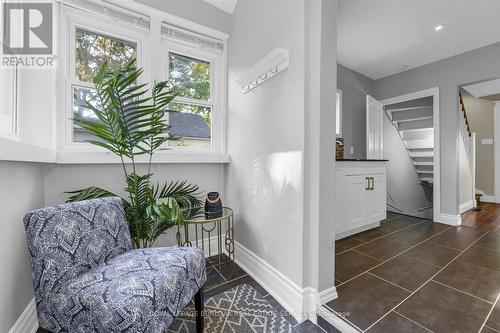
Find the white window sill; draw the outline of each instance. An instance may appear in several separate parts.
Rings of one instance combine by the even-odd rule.
[[[0,138],[0,160],[5,161],[31,162],[48,163],[52,163],[56,162],[56,153],[53,149],[34,145],[21,142],[17,140],[4,138]]]
[[[102,151],[92,152],[77,151],[67,152],[57,152],[53,149],[25,143],[17,140],[4,138],[0,137],[0,161],[34,162],[43,163],[68,164],[117,164],[121,163],[120,159],[111,153]],[[199,152],[175,151],[170,151],[166,152],[161,152],[156,154],[153,159],[153,163],[168,164],[179,164],[183,163],[190,164],[206,164],[211,163],[222,164],[226,164],[230,162],[230,157],[226,154]],[[137,163],[148,163],[147,156],[141,156],[137,159]]]
[[[153,163],[168,164],[178,164],[183,163],[192,164],[217,163],[224,164],[230,162],[230,157],[226,154],[195,152],[187,152],[170,151],[166,152],[160,152],[154,155],[153,159]],[[112,153],[106,152],[57,152],[57,164],[117,164],[121,163],[120,159]],[[148,156],[140,156],[136,158],[136,163],[148,163]]]

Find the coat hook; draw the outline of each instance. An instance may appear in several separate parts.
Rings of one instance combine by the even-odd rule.
[[[258,79],[256,79],[256,80],[251,82],[250,84],[254,86],[256,86],[258,83]]]
[[[273,75],[274,74],[278,72],[278,66],[273,67],[275,68],[270,69],[270,71]]]
[[[268,76],[267,73],[262,74],[264,75],[259,75],[259,78],[262,80],[266,80]]]

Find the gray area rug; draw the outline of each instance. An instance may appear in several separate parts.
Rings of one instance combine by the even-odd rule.
[[[294,328],[286,319],[287,314],[283,313],[276,309],[261,295],[253,288],[245,283],[236,287],[209,298],[205,300],[205,333],[284,333],[295,332]],[[194,307],[188,307],[176,319],[169,329],[168,333],[192,333],[196,332],[195,328]]]

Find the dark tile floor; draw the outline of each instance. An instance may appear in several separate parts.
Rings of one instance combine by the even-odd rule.
[[[261,286],[242,269],[234,263],[231,270],[227,256],[223,256],[220,266],[215,257],[208,258],[206,263],[207,267],[207,281],[204,286],[205,290],[205,299],[216,295],[233,288],[239,285],[246,284],[251,286],[255,289],[280,313],[286,313],[285,309]],[[296,333],[341,333],[320,317],[317,325],[308,320],[299,324],[292,315],[286,316],[286,318],[294,327]],[[51,333],[41,328],[40,327],[36,333]]]
[[[453,227],[425,220],[389,213],[388,219],[382,222],[380,227],[336,241],[335,280],[339,297],[325,306],[335,313],[344,314],[344,320],[361,332],[470,332],[479,333],[500,332],[500,234],[491,229],[476,229],[464,226]]]

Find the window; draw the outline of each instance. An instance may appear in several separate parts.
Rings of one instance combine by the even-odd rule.
[[[92,80],[101,63],[107,62],[111,69],[118,68],[133,58],[137,58],[137,66],[145,69],[139,83],[150,83],[166,80],[177,93],[176,98],[168,105],[165,120],[170,126],[170,133],[180,140],[165,142],[165,159],[172,150],[184,152],[176,156],[188,156],[184,151],[224,154],[225,112],[224,94],[225,56],[224,49],[226,34],[214,33],[220,37],[214,38],[162,22],[162,18],[157,16],[151,17],[123,9],[105,8],[90,6],[86,8],[71,8],[63,4],[63,14],[67,28],[61,29],[64,36],[60,44],[60,54],[68,55],[65,65],[60,67],[60,82],[65,88],[59,99],[58,148],[70,158],[77,152],[102,153],[103,149],[87,143],[94,138],[71,120],[76,116],[92,120],[99,121],[95,114],[85,107],[87,103],[96,106],[99,101]],[[89,159],[100,155],[88,154]],[[207,159],[214,157],[207,155]]]
[[[213,106],[211,96],[211,62],[199,59],[173,52],[169,52],[168,57],[168,79],[174,91],[178,94],[174,102],[170,103],[169,107],[169,111],[176,111],[168,113],[168,121],[171,128],[171,134],[180,138],[180,141],[173,141],[170,145],[211,148],[212,144],[212,112]]]
[[[337,90],[336,99],[336,136],[341,138],[342,134],[342,92],[341,90]]]
[[[72,103],[73,115],[93,120],[98,121],[97,117],[92,111],[85,107],[86,101],[96,107],[98,102],[96,92],[93,87],[92,78],[103,63],[107,62],[110,69],[118,69],[129,61],[137,56],[137,43],[110,36],[106,34],[92,31],[75,26],[74,41],[75,41],[74,77],[71,88],[72,92]],[[85,142],[92,139],[92,136],[79,126],[73,123],[73,129],[72,142]]]
[[[176,142],[178,146],[192,146],[211,147],[211,130],[212,122],[211,118],[212,106],[210,103],[210,88],[211,67],[210,62],[194,58],[171,52],[169,52],[169,67],[168,78],[173,88],[178,94],[176,102],[172,102],[169,106],[169,110],[178,112],[169,113],[169,123],[171,127],[171,134],[180,137],[180,141]]]
[[[18,68],[5,68],[0,70],[0,135],[7,137],[12,137],[18,134],[17,118],[18,112]]]

